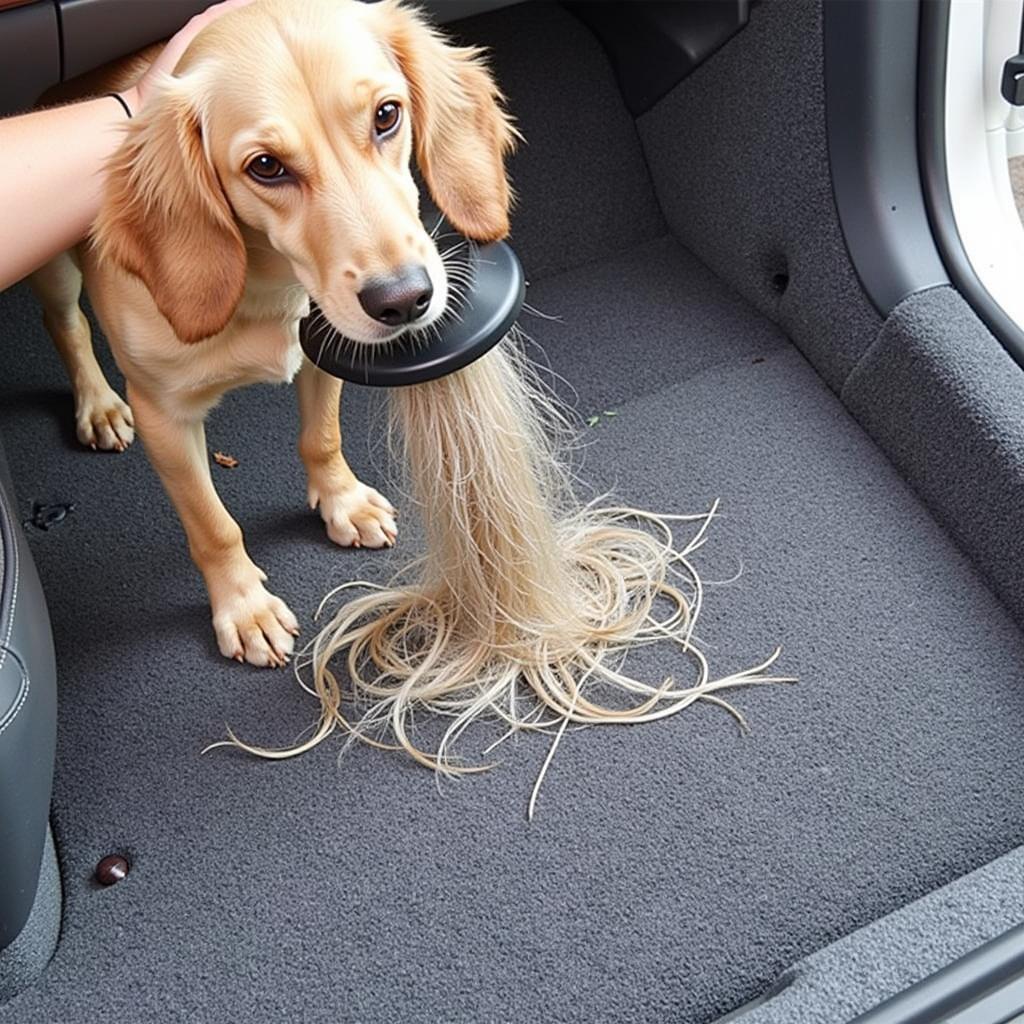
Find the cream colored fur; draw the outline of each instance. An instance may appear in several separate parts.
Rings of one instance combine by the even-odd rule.
[[[400,750],[443,775],[479,771],[490,765],[459,754],[460,741],[481,720],[501,732],[485,753],[524,729],[552,732],[554,739],[528,808],[531,816],[546,767],[568,725],[640,724],[676,714],[700,699],[723,707],[744,724],[742,714],[721,694],[735,688],[793,681],[770,673],[778,650],[758,665],[714,679],[694,635],[704,590],[690,557],[701,545],[716,508],[701,516],[660,515],[629,508],[582,505],[576,500],[560,443],[569,422],[560,404],[542,386],[513,339],[507,339],[484,357],[451,376],[391,393],[395,432],[426,533],[426,551],[386,587],[350,582],[338,592],[369,591],[343,603],[296,666],[312,669],[305,687],[319,699],[319,720],[310,737],[291,748],[265,749],[231,736],[215,746],[233,745],[258,756],[279,759],[304,753],[339,729],[370,745]],[[627,655],[639,646],[662,643],[670,674],[649,682],[636,676]],[[686,518],[701,523],[687,545],[675,543],[672,524]]]

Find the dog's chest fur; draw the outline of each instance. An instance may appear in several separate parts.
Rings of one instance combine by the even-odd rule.
[[[111,344],[127,378],[148,384],[152,391],[171,399],[183,410],[201,411],[214,405],[225,392],[254,383],[290,383],[303,362],[297,327],[309,309],[309,296],[296,285],[268,286],[250,280],[243,298],[231,321],[220,334],[195,344],[183,344],[156,313],[140,282],[132,282],[135,302],[127,301],[123,288],[115,315],[119,329],[111,331]]]
[[[291,381],[299,370],[302,359],[298,330],[300,320],[309,313],[309,296],[298,287],[265,288],[251,282],[227,329],[218,337],[210,340],[201,371],[212,381],[238,382],[229,386],[239,386],[250,383],[286,383]]]
[[[227,390],[255,383],[286,383],[292,380],[300,368],[302,356],[298,334],[299,316],[286,321],[246,321],[236,317],[226,330],[214,338],[194,346],[194,352],[184,354],[175,349],[162,354],[176,364],[176,385],[183,390],[202,390],[211,387]]]

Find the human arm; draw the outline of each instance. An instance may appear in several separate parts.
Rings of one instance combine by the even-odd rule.
[[[0,291],[85,237],[99,209],[103,193],[105,164],[120,144],[128,115],[121,101],[111,95],[0,120],[0,151],[5,154],[5,170],[0,179]],[[143,77],[120,95],[131,112],[138,113],[144,106],[159,75],[171,73],[195,35],[219,16],[252,0],[224,0],[194,18],[171,39]]]

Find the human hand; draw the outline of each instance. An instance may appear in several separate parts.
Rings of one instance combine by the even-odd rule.
[[[245,6],[254,0],[224,0],[214,4],[201,13],[191,18],[167,43],[159,55],[147,71],[137,83],[122,93],[131,111],[136,114],[142,109],[151,95],[154,84],[161,76],[172,73],[181,57],[197,34],[218,18],[231,10]]]

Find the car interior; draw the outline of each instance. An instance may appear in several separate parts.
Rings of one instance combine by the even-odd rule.
[[[161,485],[139,445],[120,455],[85,451],[75,440],[70,391],[26,284],[0,294],[5,353],[0,405],[0,1024],[127,1021],[461,1021],[810,1022],[1011,1021],[1024,1010],[1024,334],[986,290],[961,243],[944,168],[944,58],[952,0],[704,0],[690,3],[456,2],[427,5],[454,38],[483,46],[525,141],[509,163],[518,198],[510,238],[529,283],[520,324],[555,387],[585,422],[578,474],[591,488],[661,512],[695,513],[722,502],[698,563],[709,584],[699,637],[723,669],[743,668],[778,643],[797,685],[739,691],[750,734],[709,703],[657,724],[567,733],[531,822],[522,809],[548,744],[539,736],[508,744],[497,770],[441,785],[406,757],[333,741],[281,764],[205,747],[231,729],[268,746],[295,740],[316,715],[289,672],[242,667],[217,655],[202,588]],[[319,599],[348,579],[386,580],[422,539],[406,520],[396,551],[336,550],[304,503],[294,398],[287,387],[259,386],[230,394],[208,422],[209,444],[239,463],[214,472],[225,502],[247,525],[247,543],[311,636]],[[0,100],[3,114],[27,109],[45,89],[167,35],[206,4],[182,0],[0,0]],[[350,463],[364,481],[387,489],[389,461],[379,442],[385,399],[377,390],[347,385],[343,421]],[[654,646],[629,657],[638,672],[665,673]],[[96,865],[120,857],[115,885],[100,884]],[[102,344],[99,358],[111,382],[122,380]]]

